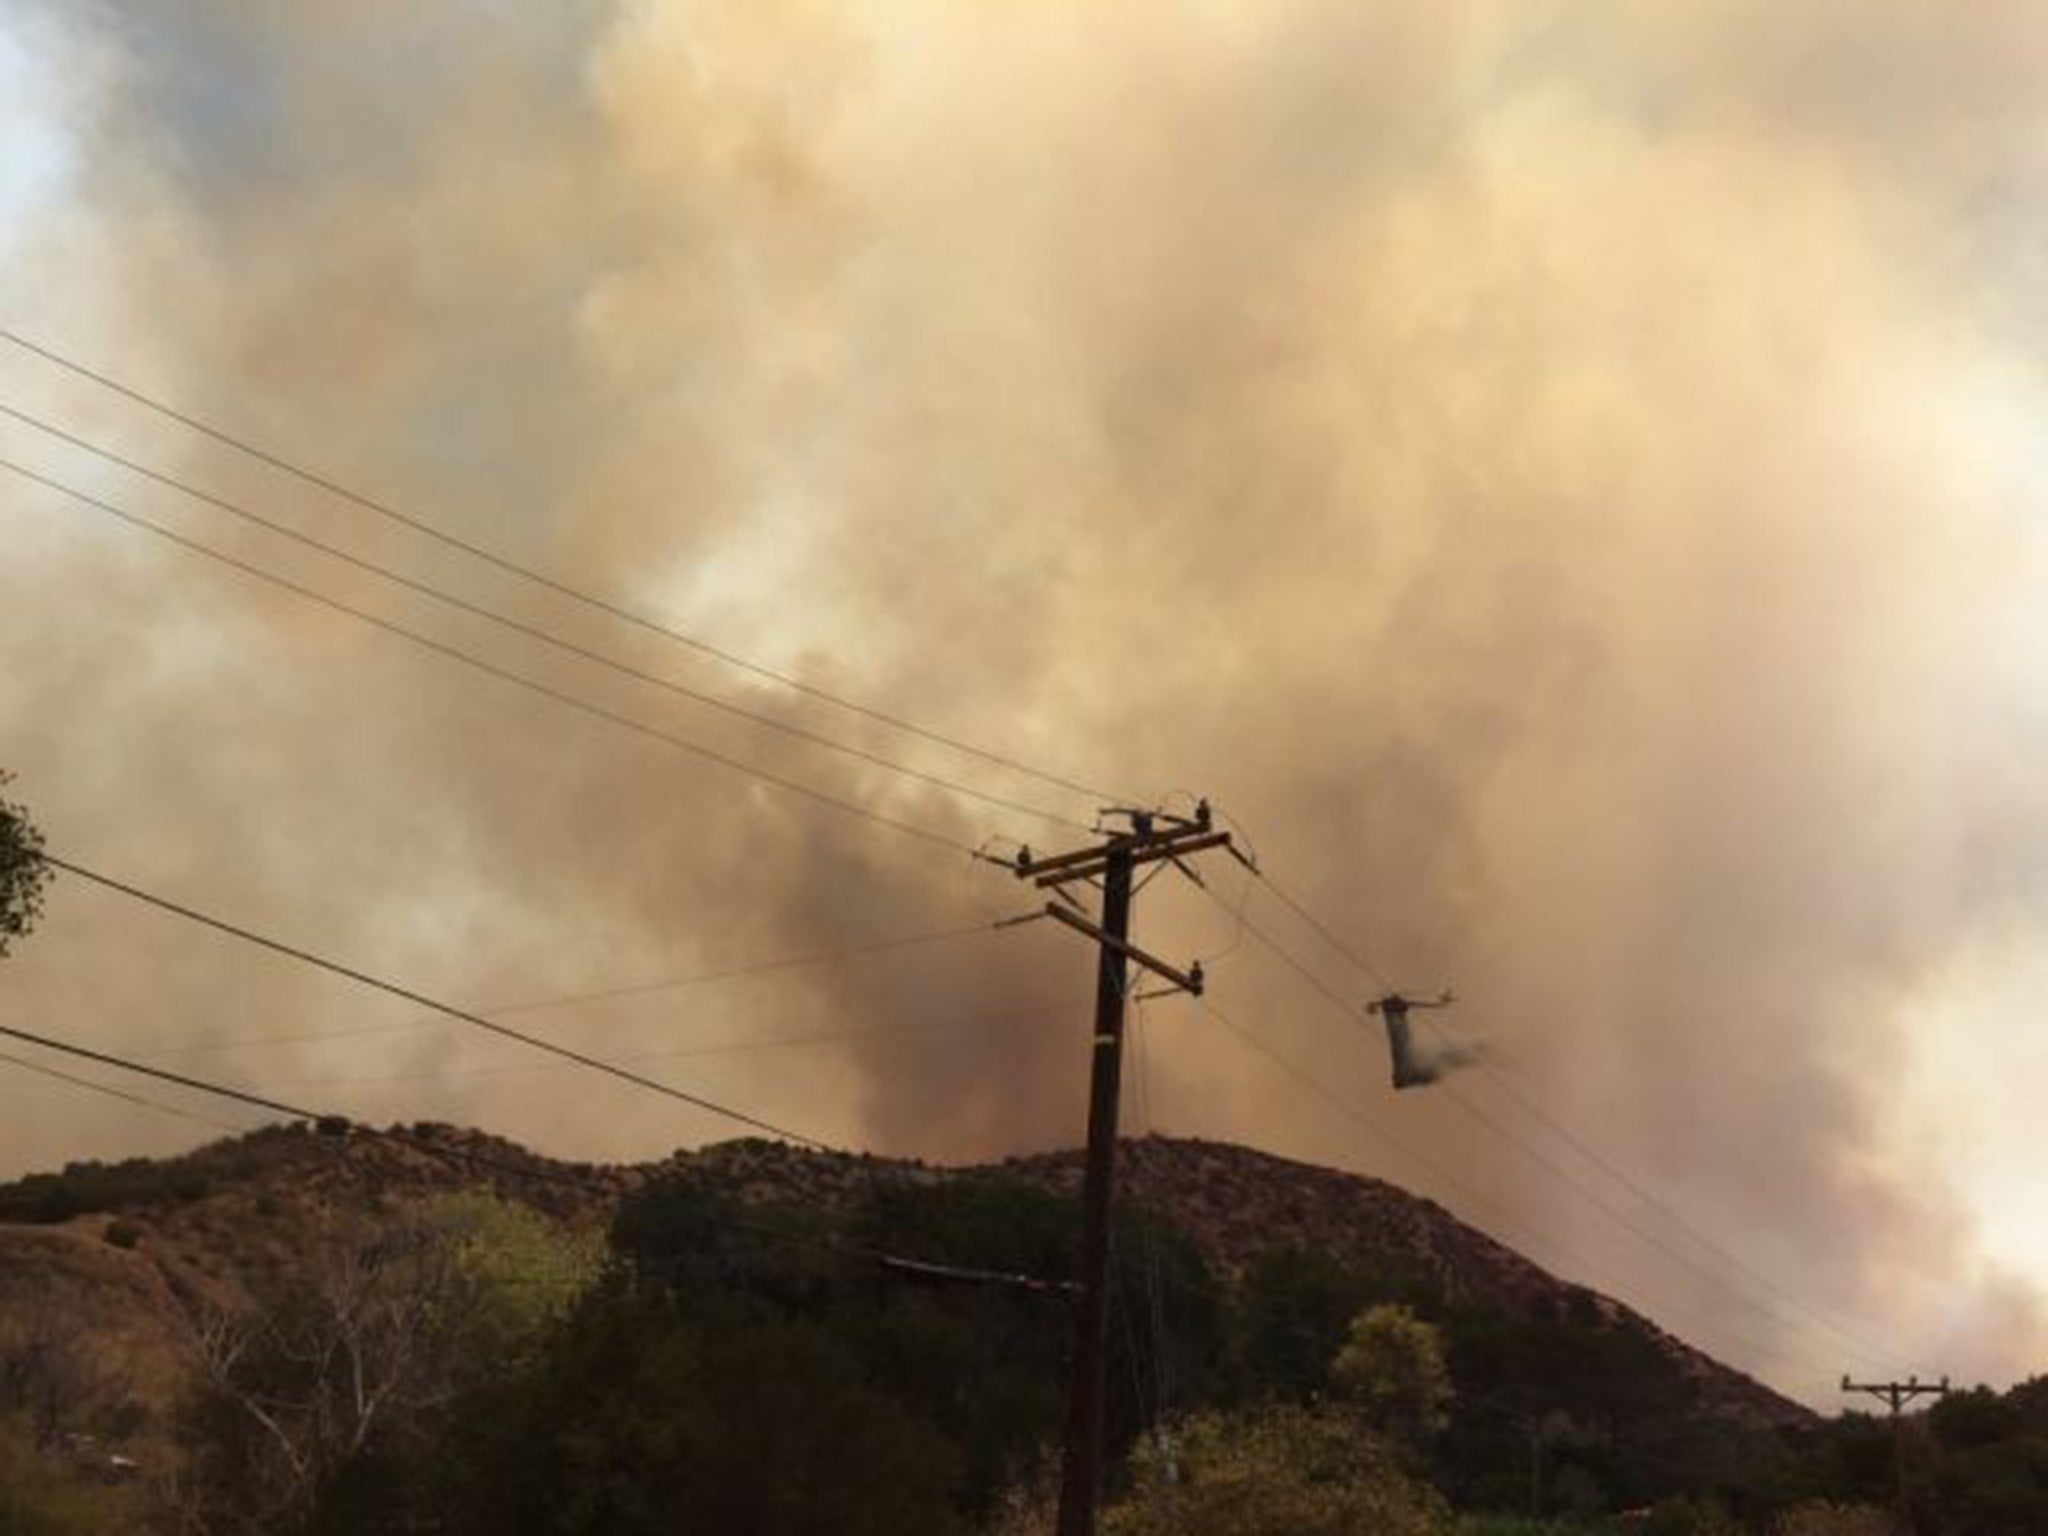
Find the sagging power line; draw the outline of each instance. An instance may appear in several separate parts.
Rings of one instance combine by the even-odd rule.
[[[319,1134],[336,1140],[360,1135],[412,1148],[447,1163],[486,1169],[515,1179],[574,1188],[606,1199],[618,1194],[613,1184],[532,1163],[523,1164],[468,1147],[446,1145],[433,1138],[396,1127],[376,1128],[341,1114],[294,1105],[281,1099],[148,1064],[120,1055],[0,1024],[0,1034],[57,1052],[284,1116],[289,1121],[309,1125]],[[730,1217],[729,1225],[861,1258],[899,1275],[945,1283],[1009,1288],[1044,1294],[1070,1294],[1076,1287],[1070,1282],[993,1269],[925,1260],[801,1232],[744,1217]],[[19,1058],[6,1057],[8,1061],[35,1067]],[[66,1077],[83,1086],[100,1086]],[[118,1097],[132,1097],[107,1088]],[[240,1134],[242,1127],[226,1127]]]
[[[1508,1092],[1527,1108],[1534,1112],[1555,1130],[1562,1135],[1566,1135],[1575,1149],[1588,1156],[1613,1177],[1623,1182],[1625,1187],[1642,1200],[1669,1217],[1676,1223],[1684,1227],[1687,1232],[1704,1245],[1714,1249],[1718,1255],[1728,1259],[1732,1263],[1741,1263],[1727,1255],[1709,1240],[1698,1234],[1696,1230],[1684,1223],[1659,1202],[1646,1195],[1634,1184],[1611,1165],[1591,1154],[1574,1138],[1570,1138],[1569,1133],[1546,1118],[1540,1116],[1540,1111],[1536,1111],[1510,1089],[1502,1079],[1501,1084],[1504,1092]],[[955,742],[943,737],[934,736],[931,738],[987,758],[991,761],[1001,761],[1007,766],[1015,768],[1019,771],[1030,773],[1035,777],[1043,778],[1050,782],[1061,782],[1065,787],[1079,791],[1084,790],[1086,786],[1082,786],[1072,781],[1059,779],[1055,776],[1050,776],[1031,769],[1026,765],[992,755],[963,743]],[[779,783],[785,788],[794,789],[798,792],[812,794],[814,798],[818,798],[817,794],[808,787],[797,784],[792,781],[785,781],[773,776],[763,774],[758,771],[745,768],[744,765],[728,762],[728,766],[741,766],[744,771],[755,771],[757,777],[766,777],[770,783]],[[67,367],[75,366],[67,360],[58,357],[53,353],[11,333],[0,333],[5,335],[7,339],[15,341],[31,350],[36,351]],[[1275,886],[1275,892],[1280,894],[1284,904],[1295,910],[1327,937],[1328,930],[1304,908],[1299,907]],[[212,429],[205,427],[201,424],[188,420],[186,424],[195,426],[199,430],[207,431],[212,435],[243,449],[254,453],[260,458],[265,457],[261,450],[252,448],[248,445],[237,442],[233,439]],[[162,408],[158,402],[151,401],[136,392],[102,377],[99,381],[105,383],[110,387],[121,391],[149,405],[154,409]],[[927,833],[888,818],[871,815],[870,819],[880,820],[887,824],[896,826],[901,830],[911,831],[915,835],[928,835]],[[300,478],[305,478],[316,484],[323,484],[317,477],[309,476],[286,464],[281,460],[270,460],[282,468],[286,469],[290,472],[300,474]],[[533,579],[541,581],[543,585],[547,585],[547,578],[536,576],[516,566],[507,566],[506,568],[518,571],[521,575],[529,575]],[[518,682],[526,686],[535,686],[531,680],[520,678],[515,675],[498,672],[499,676],[509,676],[511,680]],[[327,488],[355,500],[353,494],[339,487],[328,484]],[[646,729],[639,723],[621,718],[620,723],[628,725],[635,729]],[[803,688],[805,686],[792,679],[777,677],[777,681],[782,681],[799,688]],[[591,708],[586,701],[568,700],[580,708]],[[847,803],[828,798],[828,803],[838,804],[843,809],[849,808]],[[677,744],[686,746],[689,750],[698,751],[703,750],[691,744],[678,742]],[[488,552],[473,550],[471,551],[488,559]],[[686,643],[693,643],[686,638],[671,634],[671,638],[681,639]],[[409,638],[422,639],[422,637],[412,635],[400,628],[399,633],[407,633]],[[904,722],[891,721],[890,723],[901,724],[910,729],[917,729]],[[450,547],[463,548],[459,540]],[[477,664],[474,658],[462,657],[461,659],[469,660],[473,664]],[[370,616],[357,613],[354,615],[361,618],[370,618]],[[1745,1270],[1754,1276],[1754,1270],[1748,1270],[1748,1266],[1742,1265]],[[68,487],[57,486],[53,488],[69,491]],[[581,594],[571,592],[569,595],[581,598]],[[150,472],[138,467],[137,472],[146,473]],[[965,846],[956,842],[952,845],[957,848]],[[748,665],[742,661],[735,661],[736,665]],[[888,717],[876,715],[875,718],[887,720]],[[98,377],[87,370],[86,374],[90,377]],[[388,510],[377,506],[376,510],[389,512]],[[1489,1121],[1490,1124],[1494,1124],[1496,1129],[1502,1129],[1494,1122]],[[977,793],[969,788],[966,793],[973,794]],[[167,410],[167,414],[175,416],[175,412]],[[1510,1140],[1518,1140],[1510,1132]],[[763,675],[776,676],[775,674],[763,672]],[[621,617],[633,617],[628,614],[620,614]],[[820,694],[821,697],[831,698],[830,695]],[[1834,1328],[1833,1323],[1826,1323],[1830,1328]],[[305,591],[294,586],[292,590]],[[165,532],[165,530],[156,529],[152,531]],[[834,702],[844,703],[846,701],[834,700]],[[389,628],[394,627],[387,624],[383,627]],[[851,708],[858,708],[858,706],[847,705]],[[251,569],[243,565],[242,569]],[[194,492],[194,494],[204,494],[206,493]],[[620,718],[615,716],[607,716],[611,718]],[[270,576],[265,579],[276,579]],[[918,734],[929,734],[921,731]],[[52,483],[45,479],[46,484]],[[254,574],[264,574],[259,571]],[[1038,814],[1034,809],[1032,814]],[[318,595],[308,593],[304,595]],[[378,622],[372,618],[371,622]],[[431,644],[433,642],[422,642]],[[717,654],[715,651],[709,653]],[[285,583],[289,586],[293,584]],[[1835,1331],[1840,1332],[1837,1328]],[[98,451],[95,447],[94,451]],[[347,558],[344,554],[343,558]]]
[[[1607,1218],[1750,1308],[1819,1340],[1815,1328],[1833,1336],[1828,1348],[1847,1346],[1869,1363],[1885,1359],[1884,1348],[1807,1303],[1714,1240],[1515,1087],[1510,1078],[1467,1042],[1452,1040],[1437,1031],[1440,1050],[1476,1067],[1502,1094],[1634,1198],[1795,1315],[1780,1315],[1646,1230],[1452,1085],[1444,1091],[1458,1107],[1510,1144],[1520,1147],[1534,1165],[1558,1178]],[[1332,928],[1278,885],[1269,868],[1255,865],[1258,880],[1342,958],[1379,985],[1393,989],[1384,970],[1339,938]],[[1246,922],[1246,931],[1336,1009],[1350,1010],[1346,999],[1309,966],[1257,925]]]
[[[1081,829],[1085,824],[1059,812],[986,791],[749,708],[604,653],[371,560],[169,474],[1,401],[0,414],[282,538],[456,611],[480,619],[574,657],[759,727],[991,807],[1023,814],[1053,825]]]
[[[817,1031],[804,1034],[739,1039],[615,1055],[608,1059],[624,1065],[827,1045],[861,1045],[955,1034],[1000,1020],[1049,1017],[1066,1009],[1068,1004],[1042,1001],[1013,1007],[969,1013],[937,1022]],[[289,1080],[343,1089],[457,1080],[571,1070],[572,1063],[552,1061],[524,1061],[514,1064],[446,1068],[371,1077],[341,1078],[324,1075]]]
[[[439,524],[353,489],[334,478],[306,468],[252,440],[216,425],[11,328],[0,327],[1,339],[280,472],[561,597],[816,700],[949,749],[1082,796],[1095,803],[1123,798],[1109,791],[961,739],[762,664],[603,595],[586,590],[461,537]]]
[[[829,1142],[563,1045],[508,1027],[473,1011],[436,1000],[416,990],[187,906],[54,854],[41,855],[52,866],[161,910],[269,951],[435,1011],[493,1034],[768,1134],[823,1150],[833,1150]],[[299,1113],[274,1101],[255,1099],[249,1102],[290,1115]]]
[[[246,1128],[71,1073],[10,1053],[0,1053],[0,1062],[68,1085],[160,1114],[235,1134],[240,1133]]]
[[[878,955],[998,932],[1010,925],[1008,920],[986,920],[905,934],[831,950],[815,951],[706,971],[509,1003],[464,1005],[492,1017],[553,1011],[598,1002],[607,1002],[798,969],[844,964]],[[167,1054],[182,1055],[287,1045],[312,1044],[408,1031],[455,1022],[440,1014],[428,1014],[388,1023],[278,1035],[248,1035],[217,1039],[178,1042],[161,1048]]]
[[[1468,1211],[1490,1224],[1485,1230],[1511,1238],[1526,1256],[1562,1270],[1572,1269],[1599,1282],[1618,1296],[1631,1291],[1649,1298],[1640,1304],[1697,1331],[1703,1338],[1812,1370],[1824,1356],[1794,1352],[1785,1342],[1764,1339],[1732,1329],[1726,1322],[1676,1303],[1634,1278],[1625,1277],[1581,1248],[1532,1227],[1472,1183],[1392,1130],[1383,1122],[1334,1092],[1323,1077],[1306,1069],[1219,1009],[1210,998],[1195,999],[1198,1011],[1356,1129],[1379,1142],[1460,1197]]]
[[[494,663],[219,550],[138,515],[107,500],[2,457],[0,467],[177,546],[391,634],[475,670],[816,803],[959,854],[975,857],[980,849],[956,836],[898,818],[855,801],[750,763]]]

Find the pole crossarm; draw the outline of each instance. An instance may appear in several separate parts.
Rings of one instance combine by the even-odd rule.
[[[1192,995],[1201,996],[1206,984],[1200,961],[1193,963],[1188,971],[1184,972],[1155,957],[1128,941],[1110,933],[1055,902],[1047,902],[1044,913],[1103,946],[1112,949]]]
[[[1888,1404],[1894,1445],[1895,1493],[1898,1528],[1905,1533],[1915,1530],[1912,1493],[1909,1483],[1906,1423],[1901,1417],[1902,1409],[1920,1396],[1946,1397],[1951,1389],[1946,1375],[1937,1383],[1921,1383],[1916,1374],[1903,1381],[1856,1383],[1845,1373],[1841,1380],[1841,1392],[1870,1395]]]
[[[1915,1375],[1906,1381],[1856,1383],[1845,1374],[1842,1379],[1840,1390],[1846,1393],[1859,1393],[1869,1395],[1887,1403],[1892,1415],[1897,1416],[1906,1405],[1921,1396],[1944,1397],[1951,1391],[1950,1380],[1946,1375],[1937,1383],[1921,1383]]]
[[[1031,878],[1041,889],[1081,880],[1099,878],[1107,867],[1108,849],[1112,844],[1030,863],[1019,862],[1014,867],[1021,878]],[[1186,855],[1231,845],[1232,834],[1226,831],[1173,833],[1150,843],[1134,839],[1124,839],[1133,866],[1168,860],[1180,863]]]

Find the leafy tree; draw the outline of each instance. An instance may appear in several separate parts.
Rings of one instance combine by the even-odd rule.
[[[1345,1340],[1348,1324],[1373,1297],[1367,1279],[1319,1250],[1291,1247],[1267,1251],[1252,1262],[1241,1284],[1233,1332],[1233,1365],[1240,1396],[1307,1402],[1325,1389],[1331,1360]]]
[[[987,1518],[1005,1491],[1028,1479],[1061,1429],[1072,1315],[1062,1293],[945,1280],[877,1266],[875,1253],[1059,1281],[1071,1272],[1078,1243],[1078,1215],[1071,1200],[1015,1179],[979,1177],[952,1181],[877,1180],[840,1230],[803,1211],[748,1205],[685,1177],[649,1184],[622,1205],[612,1235],[618,1259],[641,1286],[659,1289],[686,1313],[735,1309],[755,1317],[804,1318],[822,1323],[910,1413],[950,1441],[959,1458],[955,1505],[973,1519]],[[1165,1402],[1188,1404],[1202,1399],[1221,1348],[1222,1302],[1195,1245],[1164,1223],[1126,1209],[1113,1238],[1115,1309],[1131,1324],[1111,1330],[1107,1428],[1112,1454],[1121,1454]]]
[[[1381,1304],[1364,1309],[1351,1321],[1345,1341],[1330,1365],[1330,1380],[1340,1394],[1355,1404],[1374,1429],[1397,1442],[1418,1446],[1445,1426],[1452,1388],[1439,1331],[1404,1306]]]
[[[1936,1402],[1926,1415],[1928,1429],[1943,1449],[1958,1450],[2002,1441],[2020,1432],[2024,1424],[2020,1407],[1986,1387],[1979,1387],[1950,1393]]]
[[[471,1439],[456,1450],[464,1472],[436,1529],[499,1535],[660,1536],[676,1531],[716,1531],[731,1536],[875,1536],[912,1530],[942,1536],[961,1528],[948,1500],[958,1469],[948,1441],[870,1379],[851,1349],[821,1320],[701,1296],[688,1310],[620,1268],[592,1291],[533,1367],[474,1401],[465,1424]]]
[[[2048,1438],[2017,1436],[1994,1443],[1980,1444],[1942,1456],[1934,1465],[1932,1489],[1917,1479],[1914,1485],[1916,1511],[1924,1529],[1941,1531],[1944,1536],[2005,1536],[2011,1532],[2048,1530]],[[1935,1520],[1923,1518],[1930,1513],[1939,1513]]]
[[[1104,1524],[1108,1536],[1348,1536],[1364,1531],[1380,1536],[1449,1536],[1450,1512],[1433,1490],[1411,1478],[1385,1443],[1362,1431],[1354,1414],[1340,1409],[1274,1405],[1230,1415],[1202,1411],[1181,1421],[1169,1434],[1142,1443],[1133,1458],[1134,1481],[1130,1496],[1108,1511]]]
[[[597,1279],[602,1262],[601,1245],[593,1236],[569,1232],[531,1208],[480,1191],[443,1195],[427,1202],[421,1212],[422,1225],[446,1247],[453,1269],[453,1283],[465,1312],[461,1344],[499,1367],[523,1356]]]
[[[12,942],[30,932],[39,918],[49,867],[42,855],[43,837],[24,807],[0,796],[0,957],[7,956]],[[0,790],[13,782],[13,775],[0,769]]]
[[[186,1318],[185,1339],[199,1385],[182,1423],[197,1474],[189,1513],[211,1530],[388,1529],[406,1494],[406,1477],[431,1436],[490,1372],[519,1362],[579,1289],[592,1263],[537,1214],[474,1194],[431,1201],[388,1217],[337,1226],[322,1235],[304,1265],[246,1311],[199,1304]]]

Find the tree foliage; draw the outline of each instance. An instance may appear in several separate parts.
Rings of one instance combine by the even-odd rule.
[[[30,932],[40,916],[49,867],[43,856],[43,836],[24,807],[0,794],[0,958],[7,955],[13,942]],[[0,769],[0,791],[13,782],[13,775]]]
[[[566,1308],[592,1267],[574,1242],[532,1212],[480,1195],[426,1202],[378,1220],[339,1224],[321,1234],[304,1264],[250,1309],[196,1301],[185,1315],[184,1339],[198,1385],[185,1421],[196,1476],[186,1494],[189,1516],[213,1530],[373,1529],[404,1501],[410,1467],[450,1416],[491,1372],[521,1359],[549,1323]]]
[[[1361,1311],[1350,1323],[1346,1338],[1330,1366],[1331,1382],[1339,1393],[1354,1404],[1376,1431],[1403,1444],[1419,1445],[1445,1427],[1452,1387],[1439,1330],[1403,1306],[1381,1303]]]
[[[604,1251],[522,1208],[467,1195],[400,1210],[376,1226],[339,1230],[258,1311],[214,1319],[199,1341],[205,1385],[188,1416],[195,1530],[461,1536],[714,1530],[739,1536],[884,1531],[1036,1536],[1050,1521],[1070,1348],[1071,1309],[1058,1289],[948,1282],[944,1266],[1062,1279],[1071,1273],[1078,1227],[1071,1199],[998,1177],[928,1180],[881,1176],[863,1193],[818,1207],[743,1202],[728,1186],[681,1176],[653,1181],[621,1202]],[[1461,1531],[1563,1536],[1622,1528],[1667,1536],[1859,1536],[1891,1498],[1891,1428],[1856,1414],[1787,1431],[1742,1427],[1708,1411],[1670,1354],[1586,1293],[1481,1307],[1302,1248],[1266,1255],[1226,1290],[1183,1234],[1129,1212],[1114,1240],[1108,1467],[1112,1535],[1450,1531],[1448,1505],[1468,1511]],[[1982,1536],[2048,1528],[2048,1381],[1958,1394],[1907,1426],[1918,1536]],[[102,1183],[177,1197],[118,1167],[19,1193],[97,1198]],[[879,1253],[930,1260],[921,1272],[876,1263]],[[275,1158],[282,1143],[221,1154]],[[1621,1528],[1607,1523],[1623,1508],[1649,1511]]]
[[[1110,1511],[1104,1525],[1108,1536],[1344,1536],[1367,1531],[1379,1536],[1449,1536],[1449,1509],[1434,1491],[1411,1477],[1388,1446],[1364,1430],[1355,1414],[1343,1409],[1276,1404],[1225,1414],[1204,1411],[1181,1420],[1163,1435],[1142,1442],[1133,1456],[1133,1485],[1129,1496]]]
[[[586,1299],[532,1371],[476,1402],[472,1442],[458,1453],[466,1469],[448,1502],[446,1529],[479,1533],[646,1536],[681,1530],[717,1531],[735,1536],[863,1536],[914,1530],[940,1535],[962,1529],[948,1499],[957,1464],[946,1439],[867,1375],[849,1344],[821,1321],[742,1307],[683,1310],[672,1299],[616,1271]]]

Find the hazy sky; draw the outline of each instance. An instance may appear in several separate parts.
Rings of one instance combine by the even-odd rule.
[[[247,3],[0,0],[0,323],[472,540],[810,683],[1120,795],[1207,793],[1350,948],[1410,989],[1457,985],[1456,1030],[1489,1040],[1495,1068],[1394,1100],[1375,1040],[1231,921],[1237,903],[1345,1000],[1375,988],[1230,863],[1211,859],[1217,904],[1168,879],[1140,899],[1144,943],[1211,960],[1216,1008],[1302,1074],[1293,1078],[1185,1002],[1149,1006],[1127,1125],[1239,1140],[1396,1179],[1817,1404],[1842,1370],[2026,1376],[2048,1355],[2042,934],[2048,912],[2047,441],[2048,31],[2032,3],[1130,3]],[[1026,909],[1002,873],[591,717],[181,550],[0,470],[0,760],[62,854],[445,998],[534,1003],[943,929]],[[1082,1125],[1090,954],[1044,924],[517,1015],[521,1023],[842,1144],[950,1160],[1074,1142]],[[472,1120],[565,1156],[646,1157],[729,1129],[138,907],[71,879],[0,977],[6,1019],[371,1118]],[[0,399],[435,586],[684,685],[1004,798],[1086,821],[1094,801],[841,711],[540,591],[279,474],[0,342]],[[1073,831],[794,741],[409,595],[6,420],[0,455],[525,677],[966,844],[1055,846]],[[0,1079],[0,1172],[189,1144],[201,1130],[8,1069]],[[1733,1267],[1584,1158],[1588,1147],[1737,1259]]]

